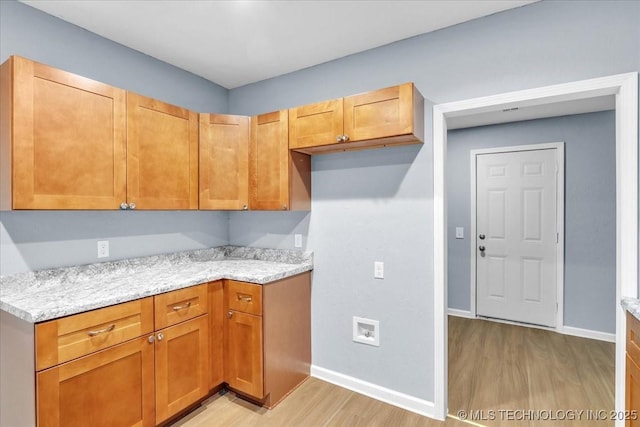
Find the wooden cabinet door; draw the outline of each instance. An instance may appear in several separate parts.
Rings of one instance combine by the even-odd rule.
[[[413,104],[413,84],[409,83],[344,98],[344,132],[348,137],[348,141],[352,142],[398,136],[412,133],[414,113]]]
[[[3,74],[13,71],[12,96],[3,97],[3,102],[12,102],[13,117],[11,121],[13,151],[12,155],[13,209],[117,209],[125,199],[126,171],[125,154],[126,112],[125,91],[82,77],[19,57],[12,57],[3,68]],[[3,145],[11,143],[3,132]],[[9,129],[9,123],[2,123],[4,129]]]
[[[198,209],[198,118],[197,113],[156,100],[128,92],[127,97],[127,199],[129,204],[134,203],[137,209]]]
[[[626,386],[625,401],[625,411],[636,411],[635,419],[631,419],[632,417],[626,420],[626,426],[634,426],[632,427],[640,426],[640,369],[627,352],[626,359],[626,378],[625,382]]]
[[[57,366],[53,368],[39,372],[36,377],[37,395],[37,418],[39,427],[127,426],[154,426],[154,345],[148,341],[148,337],[142,337]]]
[[[164,421],[196,402],[208,393],[209,376],[208,325],[208,314],[156,332],[155,362],[156,376],[156,424]]]
[[[259,399],[264,398],[262,322],[262,317],[235,311],[229,311],[226,320],[226,333],[225,360],[224,364],[226,381],[230,387],[238,391]]]
[[[341,138],[343,134],[343,98],[327,101],[289,109],[289,147],[293,149],[322,146],[334,144],[342,142]]]
[[[256,210],[289,210],[289,161],[288,138],[288,115],[286,109],[253,117],[251,121],[250,160],[250,208]]]
[[[212,389],[220,385],[224,382],[224,292],[222,281],[217,281],[209,284],[209,326],[210,372],[209,388]]]
[[[200,155],[199,188],[200,192],[199,203],[199,209],[224,210],[239,210],[248,209],[248,176],[250,125],[250,118],[246,116],[223,115],[213,114],[200,114],[200,131],[199,142]]]

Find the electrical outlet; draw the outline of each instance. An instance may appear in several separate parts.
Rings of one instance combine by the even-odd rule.
[[[97,244],[97,256],[98,258],[102,258],[109,257],[109,241],[98,241]]]
[[[380,279],[384,279],[384,262],[379,261],[375,261],[374,264],[374,278]]]
[[[301,248],[302,246],[302,235],[300,234],[295,234],[294,237],[294,246],[297,248]]]
[[[464,239],[464,228],[462,227],[456,227],[455,230],[455,238],[458,239]]]

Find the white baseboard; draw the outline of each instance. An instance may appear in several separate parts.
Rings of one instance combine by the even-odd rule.
[[[311,365],[311,376],[381,401],[401,408],[430,418],[435,418],[434,403],[371,383],[314,365]]]
[[[615,334],[573,327],[567,326],[562,326],[561,333],[574,336],[593,339],[615,343],[616,339]]]
[[[482,319],[502,323],[528,327],[552,331],[562,334],[592,339],[614,343],[616,341],[616,337],[614,333],[609,333],[585,329],[567,326],[562,326],[556,329],[548,327],[533,325],[527,325],[516,322],[512,322],[507,320],[483,318]],[[448,314],[454,316],[466,318],[475,319],[469,311],[450,308],[448,310]]]
[[[470,311],[466,310],[456,309],[452,308],[448,308],[448,315],[452,315],[452,316],[468,318],[474,319],[475,317],[476,316],[472,316]]]

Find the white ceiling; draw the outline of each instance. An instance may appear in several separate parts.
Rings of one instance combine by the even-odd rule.
[[[418,0],[266,1],[165,0],[161,1],[135,0],[20,0],[24,3],[114,41],[191,72],[229,89],[287,73],[410,37],[531,3],[537,0]]]

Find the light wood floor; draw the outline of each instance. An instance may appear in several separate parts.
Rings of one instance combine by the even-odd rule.
[[[582,420],[571,423],[557,421],[535,422],[516,422],[502,418],[500,410],[608,410],[614,408],[614,344],[557,334],[551,332],[485,321],[449,317],[449,412],[452,416],[444,422],[438,422],[364,396],[311,377],[275,408],[269,411],[238,398],[231,392],[208,399],[201,407],[175,423],[173,427],[257,426],[274,427],[358,426],[411,427],[490,425],[526,425],[537,426],[574,425],[579,426],[600,425],[613,426],[612,422],[587,422],[584,415]],[[483,410],[484,418],[491,418],[491,410],[495,411],[496,420],[461,421],[454,418],[460,409],[468,412]]]

